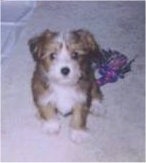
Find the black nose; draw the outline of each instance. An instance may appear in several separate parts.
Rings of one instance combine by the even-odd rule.
[[[68,75],[70,71],[71,70],[67,67],[63,67],[61,70],[61,73],[64,75]]]

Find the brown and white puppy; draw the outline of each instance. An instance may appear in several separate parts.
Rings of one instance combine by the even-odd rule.
[[[95,107],[99,104],[102,99],[102,94],[99,88],[95,82],[93,70],[91,68],[91,64],[94,59],[99,59],[96,57],[100,55],[100,51],[98,45],[95,40],[93,36],[89,31],[81,29],[72,31],[65,34],[61,34],[56,32],[53,32],[48,29],[38,36],[33,38],[29,40],[29,47],[34,59],[36,62],[36,67],[33,75],[32,82],[32,90],[35,103],[41,116],[44,120],[44,125],[46,129],[49,133],[55,133],[59,131],[60,127],[59,119],[57,117],[58,112],[64,115],[69,115],[67,114],[72,113],[71,124],[71,140],[78,142],[82,141],[86,135],[86,125],[87,117],[89,110],[91,106]]]

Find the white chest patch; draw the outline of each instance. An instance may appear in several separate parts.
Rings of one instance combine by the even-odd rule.
[[[53,84],[51,88],[52,90],[52,91],[46,95],[47,96],[41,98],[41,101],[44,105],[50,103],[54,105],[55,105],[59,112],[60,112],[64,115],[70,113],[75,105],[79,103],[84,103],[86,100],[86,96],[81,90],[77,90],[75,87],[71,86],[64,86],[66,85],[62,86],[63,85],[59,86],[54,84],[54,86]]]

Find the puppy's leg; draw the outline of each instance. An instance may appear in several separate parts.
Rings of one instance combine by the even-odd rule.
[[[87,106],[79,104],[80,105],[76,105],[73,109],[72,117],[71,122],[71,138],[74,142],[79,143],[85,140],[89,136],[86,130],[86,125],[88,110]]]
[[[92,100],[91,101],[91,105],[90,109],[91,113],[93,113],[95,115],[101,115],[105,114],[105,110],[102,106],[103,95],[100,89],[97,85],[98,84],[94,83],[91,91],[91,96]]]
[[[44,105],[40,106],[42,105],[38,106],[38,110],[40,115],[42,119],[47,120],[51,119],[56,116],[56,111],[55,106],[54,108],[51,104],[47,104],[49,105],[43,106]]]
[[[92,99],[98,99],[100,101],[104,100],[103,99],[103,95],[98,85],[94,82],[93,82],[91,91],[91,95]]]
[[[53,133],[58,133],[60,129],[60,124],[58,119],[57,118],[55,106],[54,108],[53,105],[49,104],[46,106],[39,106],[39,112],[42,119],[44,119],[44,122],[43,127],[44,131],[52,134]]]

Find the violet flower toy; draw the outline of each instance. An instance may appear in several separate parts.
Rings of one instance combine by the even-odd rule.
[[[102,86],[108,83],[112,83],[117,81],[120,78],[124,78],[126,73],[130,71],[131,71],[131,65],[134,60],[135,62],[135,58],[129,61],[128,62],[128,58],[123,54],[117,51],[111,50],[105,51],[107,50],[102,50],[102,55],[100,64],[97,64],[95,68],[95,71],[99,71],[98,72],[101,76],[101,77],[97,79],[97,84],[100,86]]]

